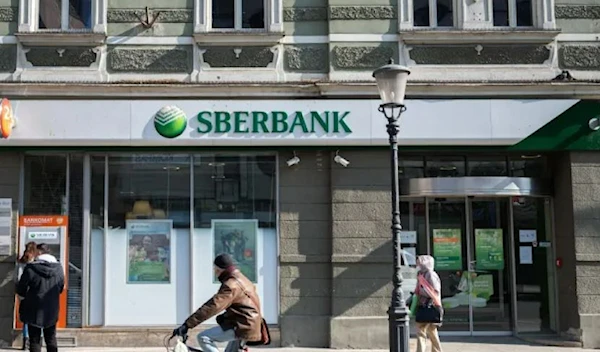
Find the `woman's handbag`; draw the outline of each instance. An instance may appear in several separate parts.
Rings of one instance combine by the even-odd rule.
[[[259,303],[255,300],[253,296],[248,293],[245,289],[242,283],[236,278],[235,278],[245,295],[250,298],[255,305],[258,311],[261,316],[261,336],[260,340],[256,341],[247,341],[245,345],[252,346],[269,345],[271,342],[270,332],[267,324],[265,320],[262,316]]]
[[[443,320],[443,315],[444,311],[443,311],[442,307],[436,306],[430,301],[426,304],[419,304],[419,305],[416,311],[415,320],[418,323],[435,323],[440,324]]]

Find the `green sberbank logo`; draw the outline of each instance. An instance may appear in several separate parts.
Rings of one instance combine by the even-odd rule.
[[[162,136],[166,138],[175,138],[181,135],[185,130],[187,126],[187,117],[184,111],[176,106],[166,106],[157,112],[154,118],[154,125],[157,132]]]
[[[331,110],[316,111],[312,110],[306,111],[257,111],[253,110],[231,111],[199,111],[199,112],[190,118],[189,125],[195,130],[190,136],[211,135],[215,136],[222,135],[233,136],[247,134],[253,134],[257,136],[270,136],[291,134],[301,137],[311,134],[318,136],[351,134],[352,130],[347,119],[352,112]],[[175,138],[181,136],[188,127],[187,117],[184,111],[175,106],[164,106],[154,117],[154,125],[157,132],[165,138]]]

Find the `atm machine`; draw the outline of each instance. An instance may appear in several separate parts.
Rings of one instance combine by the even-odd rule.
[[[50,254],[54,255],[63,267],[65,275],[65,287],[63,292],[60,297],[60,304],[59,319],[57,324],[57,328],[65,328],[67,323],[67,307],[68,253],[68,216],[63,216],[42,215],[40,216],[21,216],[19,219],[19,233],[17,246],[19,259],[25,248],[26,244],[33,241],[38,244],[43,243],[47,244],[50,249]],[[18,318],[19,301],[17,297],[15,305],[15,329],[22,329],[22,324]]]

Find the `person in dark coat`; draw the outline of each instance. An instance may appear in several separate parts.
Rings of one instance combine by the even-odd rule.
[[[50,252],[47,244],[38,244],[37,248],[39,255],[36,260],[25,267],[17,286],[17,295],[24,297],[19,309],[20,318],[23,323],[28,324],[30,352],[42,352],[41,336],[43,332],[47,352],[57,352],[56,326],[59,315],[59,297],[64,288],[64,271],[62,266]]]

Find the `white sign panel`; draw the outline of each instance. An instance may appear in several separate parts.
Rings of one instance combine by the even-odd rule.
[[[197,100],[13,100],[13,107],[20,124],[8,139],[0,140],[0,145],[25,146],[127,146],[310,146],[387,145],[386,120],[378,110],[379,100]],[[403,114],[398,139],[404,145],[512,145],[522,140],[575,104],[577,100],[458,100],[406,100],[408,110]],[[56,114],[48,114],[48,111],[61,111]]]
[[[533,243],[537,241],[537,231],[535,230],[519,230],[519,239],[521,243]]]
[[[33,241],[52,240],[58,239],[58,231],[31,231],[33,232],[29,232],[27,236],[29,240]]]
[[[12,245],[12,199],[8,198],[1,198],[0,201],[0,256],[6,256],[11,255]]]
[[[400,236],[401,240],[401,244],[416,244],[417,242],[417,232],[415,231],[401,231]]]
[[[530,246],[520,246],[519,248],[519,252],[520,264],[533,264],[533,251],[532,253],[533,248]]]

